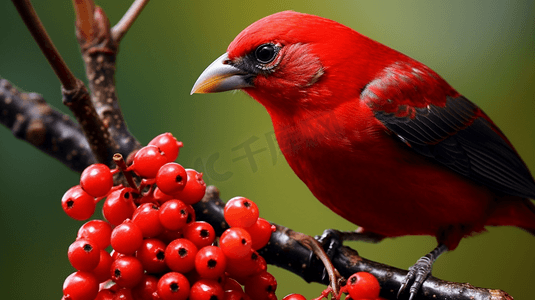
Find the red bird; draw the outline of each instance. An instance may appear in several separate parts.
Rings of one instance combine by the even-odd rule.
[[[480,108],[461,95],[436,73],[423,64],[334,21],[307,14],[285,11],[264,18],[252,24],[239,34],[229,46],[226,52],[206,69],[194,85],[192,93],[203,93],[242,89],[265,107],[271,117],[279,146],[292,169],[322,203],[344,218],[365,228],[360,233],[368,232],[384,237],[411,235],[430,235],[436,237],[439,246],[412,266],[400,293],[412,279],[417,278],[411,288],[411,300],[430,272],[432,264],[441,253],[455,249],[462,238],[483,231],[485,226],[517,226],[535,234],[535,206],[529,199],[535,199],[535,182],[527,167],[506,137]]]

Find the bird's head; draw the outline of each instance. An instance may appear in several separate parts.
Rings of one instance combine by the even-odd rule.
[[[347,27],[331,20],[312,15],[288,11],[284,11],[266,17],[252,24],[240,33],[228,47],[227,52],[214,61],[200,76],[192,89],[192,93],[208,93],[242,89],[271,111],[282,111],[286,113],[302,109],[312,110],[335,106],[344,101],[355,98],[372,77],[374,70],[380,70],[387,62],[380,59],[381,52],[390,49],[375,42]]]

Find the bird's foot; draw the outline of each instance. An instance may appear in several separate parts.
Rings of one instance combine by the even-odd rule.
[[[335,297],[339,297],[338,288],[341,283],[333,281],[337,281],[341,278],[337,271],[333,266],[331,269],[331,261],[336,254],[339,248],[343,245],[343,241],[357,241],[378,242],[384,238],[384,236],[374,233],[366,231],[360,227],[356,231],[348,232],[339,231],[334,229],[326,229],[321,236],[316,236],[315,240],[317,244],[322,251],[316,251],[312,249],[313,253],[322,261],[325,267],[323,271],[322,280],[326,281],[328,278],[331,283],[331,289]],[[332,275],[334,271],[335,276]]]
[[[399,299],[400,294],[405,290],[411,280],[415,279],[410,288],[410,295],[409,300],[412,300],[417,293],[420,287],[427,277],[431,274],[432,268],[432,261],[428,257],[424,256],[417,261],[417,263],[409,268],[409,271],[405,278],[405,279],[400,288],[397,296]]]
[[[361,226],[355,231],[340,231],[333,229],[326,229],[321,236],[315,236],[316,240],[322,245],[331,260],[338,248],[342,246],[344,241],[364,241],[366,242],[377,243],[385,238],[383,235],[378,234],[364,230]]]
[[[431,273],[433,264],[438,257],[449,249],[444,245],[440,244],[432,251],[426,255],[420,258],[414,265],[410,267],[405,279],[400,288],[398,292],[397,297],[398,299],[401,294],[407,287],[411,281],[413,281],[409,291],[410,293],[409,300],[411,300],[415,297],[423,283]]]
[[[343,244],[343,239],[342,237],[343,233],[337,230],[333,229],[326,229],[321,236],[315,236],[315,238],[322,247],[330,260],[333,258],[337,251]]]

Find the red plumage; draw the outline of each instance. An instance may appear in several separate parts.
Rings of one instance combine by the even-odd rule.
[[[535,198],[535,183],[529,171],[505,136],[479,108],[462,96],[437,74],[426,66],[345,26],[330,20],[310,15],[288,11],[269,16],[254,23],[241,32],[229,46],[222,64],[235,68],[240,81],[239,86],[266,108],[272,119],[278,143],[290,166],[318,199],[337,214],[369,231],[390,237],[409,235],[431,235],[451,250],[455,249],[462,238],[481,231],[488,225],[513,225],[535,232],[535,208],[528,198]],[[208,80],[202,74],[193,91],[209,92],[233,89],[231,84],[215,91],[212,85],[200,86]],[[274,53],[272,60],[258,57]],[[228,77],[216,79],[226,81]]]

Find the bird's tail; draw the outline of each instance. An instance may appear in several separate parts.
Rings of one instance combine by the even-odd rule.
[[[503,199],[506,201],[500,201],[496,210],[490,217],[486,225],[495,226],[515,226],[521,228],[535,236],[535,205],[530,199],[519,199],[513,196],[516,199]]]
[[[531,212],[533,214],[534,222],[535,224],[535,206],[533,202],[531,200],[527,199],[524,201],[527,203],[525,203],[528,208]],[[534,237],[535,235],[535,225],[533,228],[525,227],[520,227],[522,228],[533,235]]]

